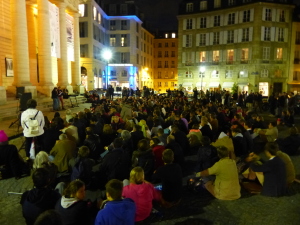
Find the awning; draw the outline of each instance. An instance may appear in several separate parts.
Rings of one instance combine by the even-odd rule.
[[[190,82],[184,82],[182,85],[182,86],[187,87],[193,86],[191,85],[194,83]]]
[[[202,87],[200,86],[205,87],[206,86],[206,82],[202,82],[202,84],[201,86],[201,82],[197,82],[196,85],[196,87]]]
[[[219,82],[210,82],[209,87],[212,88],[218,88],[219,86]]]
[[[237,84],[240,86],[248,86],[250,84],[247,82],[242,82]]]
[[[234,84],[234,82],[224,82],[222,86],[222,88],[232,88]]]

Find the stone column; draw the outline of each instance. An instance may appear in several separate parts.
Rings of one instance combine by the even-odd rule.
[[[79,26],[79,15],[78,13],[74,13],[73,15],[74,19],[74,61],[72,69],[72,85],[74,89],[81,93],[84,93],[84,88],[80,88],[82,87],[77,85],[80,84],[81,84],[80,75],[81,77],[80,58],[80,45]]]
[[[32,92],[34,98],[36,95],[35,87],[31,86],[30,79],[29,61],[28,42],[27,20],[26,13],[26,1],[11,0],[11,16],[12,22],[11,24],[13,28],[12,31],[12,45],[14,72],[14,79],[13,86],[24,86],[26,92]]]
[[[38,58],[39,70],[40,86],[38,87],[39,91],[49,97],[54,86],[52,76],[52,71],[51,48],[50,28],[49,11],[49,4],[48,0],[37,0],[38,10]]]
[[[59,7],[59,14],[60,34],[60,59],[58,59],[58,86],[60,86],[64,88],[68,86],[68,59],[67,40],[67,36],[66,17],[66,5],[64,2],[60,2],[56,5]]]

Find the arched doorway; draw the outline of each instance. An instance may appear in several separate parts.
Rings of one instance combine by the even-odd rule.
[[[87,88],[87,69],[85,67],[81,67],[81,83],[85,88],[86,90]]]

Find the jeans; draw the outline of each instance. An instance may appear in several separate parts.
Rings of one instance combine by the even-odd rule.
[[[53,98],[53,109],[54,111],[58,111],[59,109],[59,98],[57,97],[58,98]]]

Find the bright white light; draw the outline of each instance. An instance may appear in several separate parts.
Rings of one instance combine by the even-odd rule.
[[[205,67],[200,67],[200,72],[203,73],[205,72]]]
[[[104,50],[103,54],[102,54],[104,59],[107,61],[109,61],[112,57],[112,52],[111,51],[107,49],[108,50]]]

